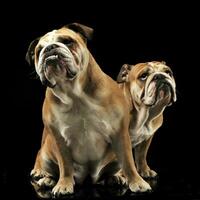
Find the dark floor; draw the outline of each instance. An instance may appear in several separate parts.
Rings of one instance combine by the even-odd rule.
[[[165,170],[159,171],[159,178],[149,181],[153,189],[153,191],[149,193],[141,194],[135,194],[131,192],[125,188],[112,186],[102,186],[98,185],[94,186],[86,182],[83,186],[79,186],[75,187],[75,194],[70,196],[66,197],[66,199],[89,199],[87,200],[96,199],[155,199],[159,199],[180,200],[178,199],[199,200],[200,198],[200,185],[197,179],[189,177],[181,177],[181,175],[170,175],[169,171]],[[3,193],[5,194],[3,199],[17,198],[21,198],[29,200],[32,199],[39,199],[36,194],[29,181],[28,175],[21,176],[19,175],[8,174],[5,170],[3,173],[1,179],[3,182],[3,187],[1,187]]]

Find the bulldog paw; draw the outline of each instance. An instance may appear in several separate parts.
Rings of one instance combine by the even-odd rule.
[[[129,183],[129,189],[133,192],[146,192],[151,190],[151,186],[145,181],[141,178],[138,178],[138,179]]]
[[[56,184],[55,180],[49,177],[44,177],[42,178],[37,181],[37,185],[41,187],[44,187],[53,188]]]
[[[53,196],[57,198],[58,197],[59,197],[71,194],[74,192],[74,185],[73,180],[67,179],[60,179],[56,185],[52,190],[52,192]]]
[[[33,169],[30,174],[31,178],[34,180],[38,180],[44,177],[52,177],[52,175],[45,171],[41,169]]]
[[[112,181],[111,179],[112,183],[116,184],[115,183],[119,185],[127,185],[127,178],[123,175],[122,171],[117,172],[115,175],[112,176]]]
[[[36,193],[39,198],[48,199],[46,198],[51,198],[52,196],[52,186],[51,188],[49,187],[45,187],[39,186],[37,182],[35,181],[31,181],[31,183],[33,187],[34,188]]]
[[[114,178],[117,184],[124,185],[128,184],[127,183],[127,181],[126,176],[125,178],[122,174],[118,174],[118,173],[114,175]]]
[[[139,174],[144,178],[154,178],[158,175],[157,174],[154,170],[151,170],[148,166],[147,168],[138,170]]]

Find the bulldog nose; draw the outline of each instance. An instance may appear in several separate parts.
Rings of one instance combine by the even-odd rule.
[[[165,78],[166,77],[162,74],[156,74],[155,76],[154,74],[153,80],[160,80]]]
[[[59,46],[56,44],[51,44],[45,47],[45,52],[48,52],[52,50],[53,49],[57,48]]]

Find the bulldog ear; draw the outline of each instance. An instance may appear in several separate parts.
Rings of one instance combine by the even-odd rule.
[[[128,80],[128,74],[131,69],[132,69],[133,65],[125,64],[121,67],[121,68],[119,73],[117,77],[117,83],[121,83],[129,81]]]
[[[38,43],[40,38],[37,38],[31,42],[28,48],[25,59],[26,59],[26,60],[29,64],[30,66],[34,65],[35,52],[35,48]]]
[[[166,65],[166,62],[165,61],[161,61],[162,64]]]
[[[72,24],[68,24],[64,26],[66,27],[80,34],[81,34],[81,36],[85,39],[90,40],[92,39],[94,30],[91,28],[87,26],[77,23],[70,23]]]

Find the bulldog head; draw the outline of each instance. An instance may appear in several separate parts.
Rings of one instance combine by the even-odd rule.
[[[128,64],[123,65],[117,78],[117,82],[120,83],[126,82],[129,86],[130,92],[133,100],[135,104],[140,105],[154,106],[160,103],[167,105],[171,105],[171,103],[176,101],[176,86],[172,71],[164,62],[160,62],[152,61],[154,62],[141,63],[134,65],[136,66],[130,65],[126,65]]]
[[[57,30],[54,30],[35,40],[31,42],[26,55],[26,59],[30,65],[35,64],[36,71],[39,76],[42,83],[50,87],[54,87],[58,84],[62,84],[64,82],[70,82],[74,80],[80,72],[84,70],[88,64],[89,60],[89,52],[86,46],[86,40],[92,38],[93,29],[83,25],[76,23],[72,23],[74,24],[69,24]]]

